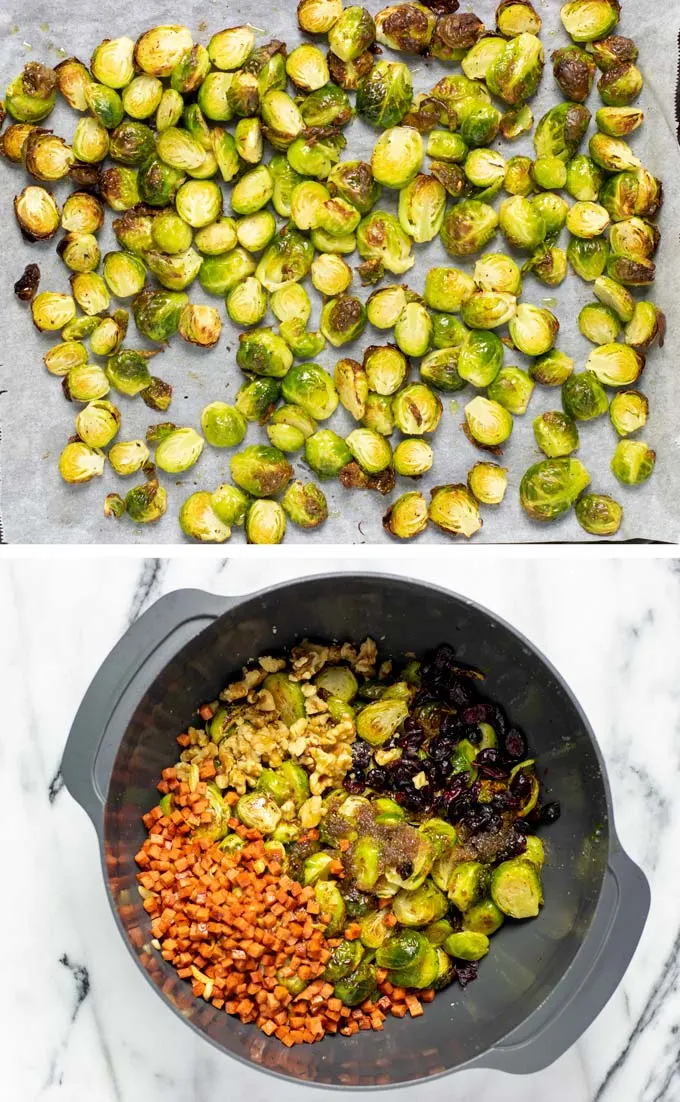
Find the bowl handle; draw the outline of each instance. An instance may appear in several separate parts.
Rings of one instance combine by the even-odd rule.
[[[542,1070],[559,1058],[577,1041],[606,1005],[621,981],[635,951],[645,925],[650,903],[649,885],[644,875],[623,850],[615,837],[605,878],[602,893],[592,926],[574,962],[554,991],[531,1017],[501,1043],[468,1066],[495,1069],[516,1074],[528,1074]]]
[[[217,618],[241,601],[240,597],[230,598],[207,593],[203,591],[186,589],[173,592],[161,598],[134,622],[108,655],[95,675],[81,703],[70,730],[61,764],[61,773],[69,793],[84,808],[99,833],[102,827],[106,793],[117,746],[107,745],[107,734],[111,718],[121,698],[133,679],[138,680],[144,666],[160,646],[172,639],[173,652],[187,643]]]

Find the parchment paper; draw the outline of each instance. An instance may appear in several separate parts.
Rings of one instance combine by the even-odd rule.
[[[72,432],[78,407],[63,400],[60,381],[46,373],[41,357],[60,337],[35,332],[28,309],[14,297],[11,287],[29,261],[40,263],[43,290],[68,290],[68,271],[55,254],[55,241],[28,246],[21,238],[12,213],[12,198],[29,182],[21,168],[0,162],[2,253],[0,261],[0,351],[2,506],[5,538],[8,543],[182,543],[177,517],[181,502],[196,489],[210,489],[229,479],[230,450],[205,448],[199,463],[179,481],[161,474],[168,491],[168,512],[158,524],[137,526],[127,520],[104,519],[103,504],[107,492],[124,492],[141,479],[119,479],[108,466],[103,478],[75,488],[62,483],[57,469],[58,455]],[[663,234],[655,289],[645,289],[642,297],[656,297],[668,314],[669,330],[665,350],[653,349],[640,385],[650,399],[650,418],[643,437],[659,453],[654,479],[641,488],[622,488],[609,470],[617,438],[607,418],[580,426],[580,457],[591,473],[593,491],[612,493],[625,507],[625,521],[617,539],[680,540],[680,270],[678,264],[678,201],[680,182],[675,110],[680,6],[679,1],[624,0],[620,32],[637,38],[647,85],[640,102],[648,118],[630,142],[647,166],[665,180],[666,202],[660,224]],[[106,6],[91,0],[72,0],[58,7],[43,0],[6,0],[0,15],[0,85],[3,89],[29,59],[52,63],[72,54],[86,61],[102,37],[133,36],[156,24],[183,22],[202,43],[221,27],[248,21],[264,31],[259,41],[278,36],[291,46],[299,43],[294,0],[217,2],[119,0]],[[308,543],[389,542],[380,524],[390,500],[417,486],[427,495],[436,484],[465,481],[467,470],[483,456],[461,432],[464,405],[474,394],[470,388],[451,397],[444,395],[444,416],[434,439],[435,467],[419,484],[402,478],[389,500],[373,492],[345,491],[335,480],[325,483],[331,517],[321,529],[308,534],[289,524],[286,541]],[[119,439],[143,438],[147,425],[164,419],[200,428],[200,410],[213,399],[232,401],[243,379],[235,363],[237,333],[225,315],[221,341],[212,352],[196,351],[177,338],[153,363],[153,372],[172,383],[175,395],[168,414],[155,414],[140,401],[110,394],[124,415]],[[484,525],[475,542],[587,541],[573,513],[553,525],[539,525],[523,515],[517,491],[523,472],[541,457],[531,431],[534,416],[560,406],[560,390],[537,386],[525,418],[518,418],[501,462],[509,468],[510,489],[501,508],[483,508]],[[573,356],[581,370],[591,347],[578,331],[578,312],[592,297],[592,287],[571,274],[555,291],[527,276],[522,298],[537,305],[547,300],[562,324],[558,346]],[[547,64],[540,94],[531,104],[536,119],[561,98],[550,69],[549,54],[568,41],[559,21],[559,0],[539,0]],[[447,263],[470,269],[474,263],[450,259],[439,242],[414,247],[417,265],[402,279],[421,292],[427,267]],[[356,119],[348,129],[344,159],[369,158],[377,133]],[[390,339],[369,326],[361,341],[337,351],[329,347],[317,358],[330,372],[340,355],[360,358],[364,347]],[[450,68],[412,58],[415,92],[431,87]],[[79,116],[61,102],[46,124],[70,141]],[[533,152],[532,136],[513,143],[496,142],[506,157]],[[327,425],[344,435],[355,425],[341,407]],[[474,11],[492,27],[495,0],[476,0]],[[108,218],[99,240],[102,254],[116,246]],[[450,538],[430,528],[417,544],[445,544]],[[189,290],[191,301],[219,303],[195,283]],[[263,429],[251,425],[245,443],[268,442]],[[127,346],[143,346],[131,321]],[[296,477],[311,477],[302,460],[295,456]],[[378,207],[394,209],[394,198],[385,190]],[[72,187],[62,183],[53,190],[61,203]],[[500,234],[487,250],[508,251]],[[506,351],[505,364],[522,363],[523,357]],[[601,104],[595,89],[588,104],[594,112]],[[373,14],[383,6],[381,0],[366,0]],[[368,298],[357,276],[351,289]],[[321,302],[312,288],[316,323]],[[235,530],[233,541],[243,541],[242,531]]]

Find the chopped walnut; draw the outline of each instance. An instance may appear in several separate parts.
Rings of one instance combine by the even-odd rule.
[[[402,755],[402,750],[397,747],[387,749],[380,749],[376,751],[374,755],[376,763],[380,766],[384,766],[400,759]]]
[[[392,671],[393,665],[392,660],[387,660],[380,665],[378,676],[379,680],[386,680],[390,675]]]
[[[361,644],[354,667],[356,672],[365,676],[370,677],[374,675],[377,658],[377,647],[375,643],[372,639],[368,638]]]
[[[276,658],[269,656],[259,658],[259,664],[264,671],[268,674],[278,672],[285,668],[286,664],[285,659],[280,658]]]
[[[329,650],[327,646],[304,641],[301,645],[293,649],[291,656],[292,671],[289,676],[292,681],[308,680],[321,670],[328,660]]]
[[[250,669],[244,668],[242,672],[243,676],[242,681],[233,683],[226,687],[220,695],[220,699],[230,702],[246,698],[251,691],[253,689],[260,685],[267,675],[263,669]]]

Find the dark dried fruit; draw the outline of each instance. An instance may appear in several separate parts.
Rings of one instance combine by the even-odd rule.
[[[461,987],[464,988],[470,983],[477,979],[478,975],[478,962],[455,961],[455,970],[456,978]]]
[[[38,264],[29,264],[20,278],[14,285],[14,292],[21,301],[30,302],[37,291],[40,282],[41,274]]]
[[[367,769],[372,759],[372,752],[370,746],[361,739],[357,739],[352,746],[352,761],[355,769]]]
[[[525,737],[519,730],[512,728],[505,737],[504,746],[506,755],[511,759],[517,761],[521,761],[526,756],[527,750],[527,742]]]

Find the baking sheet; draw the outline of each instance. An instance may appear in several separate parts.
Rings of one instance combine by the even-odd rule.
[[[22,240],[11,210],[12,198],[29,182],[20,167],[0,163],[0,206],[3,229],[0,298],[1,515],[7,543],[154,544],[184,542],[176,517],[183,500],[196,489],[210,489],[229,479],[230,450],[206,448],[197,465],[178,480],[160,473],[168,492],[168,511],[158,524],[140,526],[103,517],[105,494],[125,491],[141,479],[119,479],[108,465],[104,477],[77,488],[62,483],[57,468],[59,454],[72,432],[78,407],[64,401],[59,380],[47,374],[41,358],[59,334],[41,335],[32,326],[28,309],[13,296],[12,285],[30,261],[40,264],[43,290],[68,290],[68,272],[55,253],[55,241],[29,246]],[[660,20],[657,5],[645,0],[624,0],[620,32],[637,38],[647,85],[640,101],[648,119],[630,142],[649,170],[663,177],[666,191],[656,289],[645,289],[643,297],[656,298],[669,316],[669,333],[664,351],[653,349],[640,385],[650,399],[650,418],[643,437],[659,453],[653,480],[639,489],[622,487],[608,469],[617,439],[607,417],[580,427],[581,447],[578,454],[592,475],[592,491],[610,493],[624,504],[625,519],[617,540],[644,539],[677,543],[680,539],[680,285],[678,270],[680,167],[675,115],[680,3],[670,0]],[[134,0],[103,6],[92,0],[72,0],[58,7],[39,0],[8,0],[0,13],[0,85],[3,89],[29,59],[52,64],[73,54],[86,61],[101,38],[138,34],[155,24],[183,22],[202,43],[221,27],[246,22],[263,29],[260,41],[276,36],[293,45],[299,41],[294,0],[264,6],[254,0],[224,3],[168,0],[149,6]],[[418,483],[402,478],[390,499],[372,492],[346,491],[335,481],[324,483],[331,519],[311,534],[288,524],[287,543],[388,543],[380,523],[390,501],[416,486],[426,494],[437,484],[465,481],[469,468],[483,456],[462,434],[463,406],[474,394],[471,389],[444,397],[444,416],[434,439],[435,467]],[[214,400],[232,401],[243,378],[234,360],[238,334],[224,313],[222,338],[214,351],[199,351],[175,338],[153,365],[153,372],[172,383],[175,395],[168,414],[155,414],[140,401],[111,393],[124,417],[119,439],[143,437],[148,424],[163,420],[199,427],[202,407]],[[484,526],[474,542],[588,541],[572,513],[551,526],[529,521],[519,505],[518,488],[523,472],[541,457],[531,431],[534,416],[560,406],[559,390],[537,386],[526,417],[518,418],[501,462],[509,469],[509,491],[501,508],[483,508]],[[526,276],[523,300],[551,307],[562,323],[558,346],[575,357],[578,371],[592,346],[578,333],[578,312],[592,297],[592,289],[571,273],[562,286],[553,290]],[[568,41],[559,21],[559,0],[537,0],[544,23],[542,36],[548,63],[539,96],[530,103],[537,119],[561,97],[550,70],[549,53]],[[415,247],[416,265],[403,279],[421,292],[427,267],[448,263],[470,270],[475,262],[450,259],[439,241]],[[369,158],[377,133],[356,119],[348,129],[344,159]],[[338,351],[329,346],[317,359],[329,371],[343,354],[359,359],[364,348],[390,338],[368,327],[361,340]],[[412,58],[415,92],[430,88],[450,68]],[[61,102],[46,124],[70,141],[79,115]],[[496,142],[506,157],[534,151],[531,136],[514,143]],[[326,425],[345,435],[355,424],[341,407]],[[492,27],[496,0],[476,0],[474,11]],[[116,246],[109,219],[99,238],[102,254]],[[449,538],[431,527],[417,544],[447,544]],[[195,283],[188,292],[192,301],[218,303]],[[251,425],[245,443],[268,442],[264,430]],[[298,457],[292,458],[297,478],[315,477]],[[395,197],[385,190],[378,207],[396,210]],[[53,189],[60,204],[72,188],[63,182]],[[144,346],[131,321],[127,345]],[[500,234],[487,251],[508,251]],[[365,301],[371,289],[362,289],[357,276],[352,287]],[[313,322],[318,321],[319,298],[312,288]],[[524,357],[506,351],[505,364],[522,363]],[[384,4],[378,0],[366,0],[374,15]],[[589,105],[594,112],[601,104],[595,91]],[[244,540],[237,529],[232,541]]]

